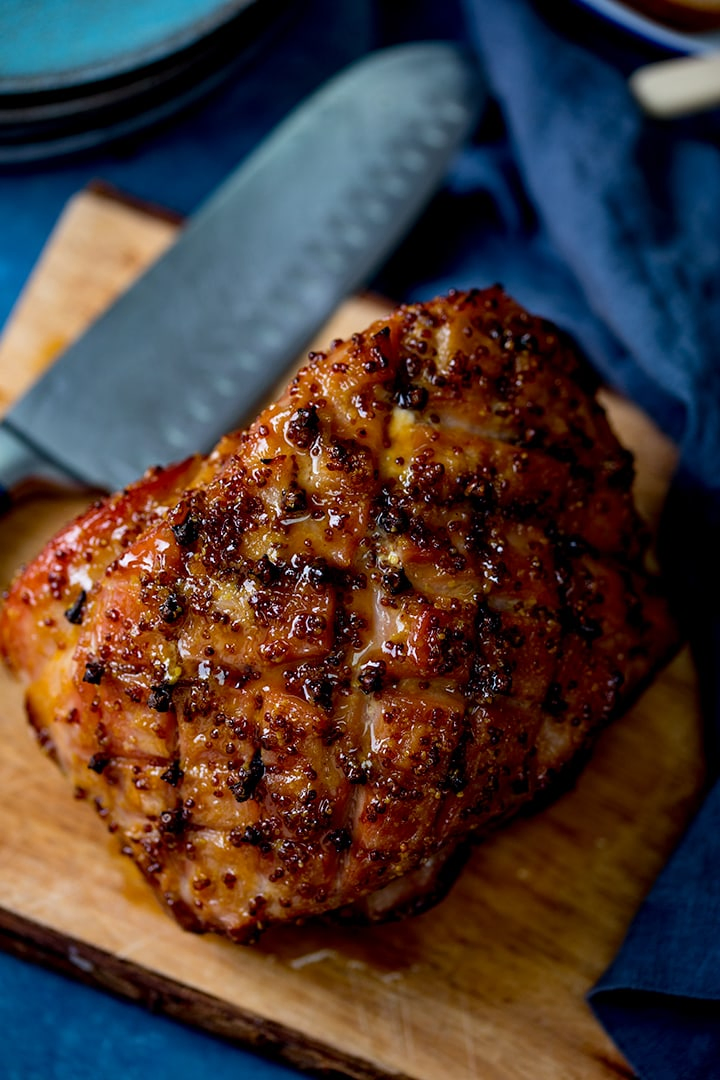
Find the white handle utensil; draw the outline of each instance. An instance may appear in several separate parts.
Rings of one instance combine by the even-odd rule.
[[[712,52],[698,56],[676,58],[647,65],[636,70],[629,79],[629,84],[634,96],[646,113],[659,119],[671,119],[711,109],[720,105],[720,52]]]

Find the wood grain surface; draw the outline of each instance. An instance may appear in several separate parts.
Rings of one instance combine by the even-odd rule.
[[[431,912],[403,923],[368,929],[337,929],[318,925],[275,930],[250,949],[182,932],[158,906],[131,863],[121,857],[88,805],[75,801],[63,777],[36,746],[24,719],[20,689],[0,672],[0,936],[5,947],[311,1070],[356,1077],[403,1076],[421,1080],[591,1080],[632,1075],[588,1010],[583,996],[612,958],[638,905],[684,829],[699,800],[702,780],[695,679],[685,651],[658,678],[630,713],[607,730],[575,788],[540,815],[517,822],[479,846],[449,897]],[[6,405],[68,341],[172,239],[175,226],[102,195],[84,193],[71,202],[6,330],[0,349],[0,400]],[[89,497],[68,494],[34,498],[16,507],[0,524],[0,578],[4,582]],[[638,456],[638,496],[645,514],[656,520],[673,462],[673,450],[633,407],[609,397],[612,423]],[[362,328],[383,305],[367,298],[348,303],[322,338]]]

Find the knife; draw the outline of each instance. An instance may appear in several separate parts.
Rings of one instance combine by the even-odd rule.
[[[423,43],[396,47],[369,55],[331,80],[291,114],[193,216],[174,245],[68,350],[10,411],[0,425],[0,484],[8,491],[30,476],[51,480],[70,479],[93,488],[116,490],[138,477],[149,467],[210,449],[220,436],[251,418],[284,373],[346,296],[368,281],[404,235],[442,179],[451,158],[471,132],[484,97],[477,69],[465,54],[448,43]]]

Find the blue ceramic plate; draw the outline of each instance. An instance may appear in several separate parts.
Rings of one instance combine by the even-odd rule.
[[[0,0],[0,95],[53,90],[121,76],[153,63],[164,60],[180,50],[197,43],[251,5],[255,0]]]
[[[164,120],[195,102],[229,78],[240,76],[244,68],[280,34],[289,32],[303,5],[283,0],[238,0],[220,5],[204,0],[207,13],[212,6],[217,19],[203,19],[201,36],[198,22],[186,34],[155,41],[154,49],[146,48],[141,57],[150,61],[140,64],[139,53],[118,52],[115,62],[131,60],[136,66],[111,77],[96,77],[111,70],[111,60],[92,68],[93,80],[41,89],[41,79],[49,86],[51,77],[28,72],[21,77],[19,62],[15,65],[14,87],[23,83],[25,92],[0,93],[0,167],[74,154],[127,137]],[[159,10],[168,0],[141,0],[146,10]],[[91,70],[86,66],[81,69],[65,68],[68,77]],[[0,30],[5,16],[3,5],[16,0],[0,0]],[[96,0],[109,11],[115,0]],[[64,0],[71,9],[78,0]],[[46,0],[22,0],[29,5]],[[0,36],[0,58],[3,54],[3,42]],[[29,82],[36,88],[31,91],[26,88]]]
[[[645,16],[617,0],[575,0],[581,5],[592,10],[604,18],[652,45],[667,49],[671,51],[689,54],[697,54],[711,51],[720,48],[720,31],[697,33],[681,32]]]

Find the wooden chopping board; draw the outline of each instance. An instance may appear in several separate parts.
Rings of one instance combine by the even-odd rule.
[[[605,732],[577,787],[536,818],[519,821],[478,847],[450,896],[431,912],[404,923],[369,929],[289,928],[273,931],[252,949],[182,932],[159,907],[132,864],[116,854],[101,823],[38,749],[25,722],[20,690],[3,671],[0,675],[0,934],[4,947],[311,1070],[336,1070],[354,1077],[403,1076],[421,1080],[590,1080],[633,1075],[590,1014],[583,997],[615,954],[631,918],[697,805],[702,785],[699,720],[694,675],[685,651],[658,678],[630,713]],[[0,342],[0,407],[6,406],[71,339],[171,241],[178,225],[102,193],[86,191],[69,204]],[[656,520],[674,460],[673,449],[632,406],[610,397],[609,410],[618,434],[638,455],[638,500],[649,519]],[[88,496],[36,497],[15,508],[0,524],[0,579],[3,583]],[[321,339],[363,328],[383,307],[373,298],[348,302]]]

